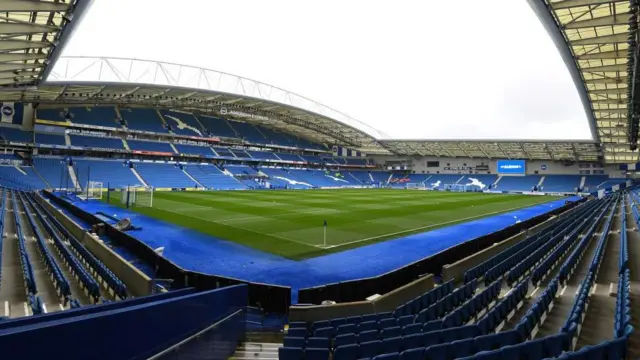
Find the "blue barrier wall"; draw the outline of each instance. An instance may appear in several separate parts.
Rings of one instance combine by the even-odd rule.
[[[245,331],[244,314],[239,312],[224,320],[214,327],[185,344],[181,344],[176,351],[170,351],[152,360],[183,360],[187,359],[210,360],[226,360],[234,353],[238,344],[237,339],[243,338]]]
[[[85,315],[38,324],[23,326],[0,331],[0,348],[2,352],[16,358],[37,359],[47,358],[51,359],[80,360],[146,359],[198,332],[233,313],[247,306],[248,285],[237,285],[181,297],[94,314]],[[219,334],[230,343],[239,340],[237,331],[226,334]]]

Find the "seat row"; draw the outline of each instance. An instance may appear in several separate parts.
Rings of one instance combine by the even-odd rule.
[[[507,283],[510,285],[518,281],[527,274],[532,267],[536,266],[531,273],[531,282],[536,285],[547,275],[549,271],[565,253],[575,242],[579,237],[580,233],[588,226],[593,223],[593,219],[599,214],[604,204],[602,201],[597,200],[590,206],[588,211],[584,213],[584,217],[573,220],[567,227],[557,234],[555,238],[545,244],[524,259],[508,272]]]
[[[332,351],[326,348],[296,347],[285,346],[279,349],[279,359],[284,360],[297,360],[301,359],[314,360],[328,360],[331,354],[333,360],[353,360],[378,357],[412,360],[424,359],[429,360],[451,360],[484,351],[489,351],[506,347],[512,345],[520,344],[522,340],[516,331],[510,331],[480,336],[476,326],[464,326],[465,329],[475,329],[474,332],[463,332],[458,329],[459,337],[454,337],[454,328],[440,331],[449,333],[448,337],[439,337],[423,335],[415,338],[415,342],[410,339],[392,339],[340,346]],[[564,337],[557,337],[548,343],[543,344],[548,349],[555,349],[564,347]]]
[[[546,277],[558,261],[570,250],[573,245],[577,240],[577,244],[572,250],[566,261],[577,264],[590,242],[597,227],[600,223],[606,211],[606,207],[596,209],[597,213],[594,218],[589,217],[581,225],[589,227],[581,238],[578,232],[572,232],[570,236],[566,239],[532,271],[531,276],[532,285],[536,285]],[[565,267],[561,267],[561,271],[560,281],[563,282],[566,278],[567,274],[562,272]],[[608,218],[610,223],[611,217]]]
[[[621,218],[620,241],[619,268],[619,273],[623,273],[628,267],[629,258],[628,243],[627,231],[626,220],[626,209],[624,203],[624,199],[623,197],[622,213]]]
[[[82,262],[87,267],[91,270],[94,277],[101,281],[105,282],[115,295],[122,299],[127,298],[127,289],[125,285],[116,275],[81,244],[48,210],[35,201],[31,195],[27,193],[27,198],[33,206],[39,210],[41,214],[45,215],[54,227],[50,230],[68,241],[72,247],[72,249]]]
[[[27,210],[30,206],[41,223],[51,236],[55,248],[63,260],[74,276],[78,279],[80,284],[89,296],[93,299],[94,303],[98,302],[100,298],[100,287],[76,257],[53,229],[53,227],[37,208],[33,207],[33,204],[29,204],[30,200],[27,202],[24,201],[22,194],[18,194],[27,213],[28,218],[37,237],[42,239],[46,239],[45,235],[42,233],[36,223],[36,220],[33,214]]]
[[[627,332],[627,328],[631,323],[630,278],[630,270],[626,269],[623,274],[619,274],[618,279],[616,303],[614,326],[614,337],[622,337]]]
[[[0,285],[1,287],[2,271],[2,259],[4,231],[4,221],[6,204],[7,192],[5,189],[0,189],[1,192],[0,196],[2,199],[0,203]]]
[[[571,342],[571,349],[574,348],[582,328],[582,323],[584,320],[589,304],[589,297],[600,267],[608,236],[601,236],[590,265],[589,270],[580,285],[575,301],[566,321],[561,330],[561,332],[566,333],[570,336]]]
[[[70,287],[68,282],[58,265],[49,251],[45,242],[45,238],[40,234],[38,237],[38,233],[34,231],[37,245],[41,255],[44,260],[44,263],[52,279],[54,286],[58,292],[58,296],[64,301],[65,305],[71,294]],[[22,228],[23,225],[20,216],[18,216],[17,207],[18,202],[20,202],[19,193],[13,193],[13,200],[14,210],[16,213],[16,226]],[[23,207],[25,213],[28,213],[27,209]]]
[[[423,310],[416,316],[415,323],[421,323],[423,324],[431,321],[440,319],[444,317],[457,307],[473,297],[477,288],[477,280],[472,281],[463,285],[455,290],[450,294],[441,299],[434,304]]]
[[[588,202],[580,206],[577,211],[566,218],[560,220],[554,228],[547,231],[528,246],[487,271],[484,277],[486,286],[508,272],[507,279],[507,284],[511,286],[516,283],[532,265],[532,261],[535,263],[543,255],[550,249],[561,241],[568,230],[583,220],[582,216],[591,212],[596,204],[596,202]]]
[[[554,230],[560,228],[566,219],[571,218],[576,215],[579,211],[585,207],[585,202],[571,209],[565,218],[556,220],[553,224],[536,234],[529,236],[522,241],[508,248],[485,261],[466,271],[464,275],[464,279],[465,283],[485,275],[488,271],[519,252],[526,248],[531,249],[535,249],[535,247],[531,247],[532,244],[539,243],[539,239],[544,237],[548,240],[553,234]]]
[[[15,193],[12,192],[12,207],[15,220],[16,234],[18,243],[19,255],[25,287],[26,296],[37,294],[37,288],[33,269],[26,248],[23,232],[23,224],[19,214]]]
[[[502,280],[500,279],[495,282],[475,296],[472,299],[456,309],[442,319],[442,324],[443,328],[447,328],[463,326],[473,319],[477,320],[477,317],[484,315],[486,310],[493,305],[500,294],[502,286]]]
[[[504,327],[505,323],[513,317],[516,311],[520,309],[523,305],[528,292],[529,281],[527,279],[516,286],[507,293],[498,304],[489,311],[486,316],[479,320],[477,324],[482,334],[488,334],[495,331],[498,332]]]
[[[422,310],[427,308],[439,300],[450,294],[454,291],[454,284],[453,279],[449,281],[405,303],[399,306],[393,311],[393,315],[398,318],[408,315],[413,315],[417,314]]]

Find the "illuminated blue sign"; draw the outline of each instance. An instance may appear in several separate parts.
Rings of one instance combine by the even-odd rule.
[[[501,174],[525,174],[525,160],[497,160],[497,172]]]

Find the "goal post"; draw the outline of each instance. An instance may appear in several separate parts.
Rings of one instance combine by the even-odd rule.
[[[121,191],[121,202],[127,207],[133,207],[137,206],[142,207],[153,207],[153,199],[154,191],[153,187],[139,186],[128,186]]]
[[[445,188],[447,190],[453,192],[466,192],[468,187],[466,186],[468,185],[461,184],[457,184],[453,183],[455,184],[447,184]]]
[[[87,199],[99,199],[101,200],[103,196],[103,182],[95,181],[89,181],[86,185],[85,187],[86,191]]]
[[[414,190],[426,190],[426,185],[423,183],[406,183],[405,185],[405,189]]]

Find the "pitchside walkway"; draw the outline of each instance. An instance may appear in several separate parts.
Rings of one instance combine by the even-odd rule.
[[[73,204],[87,211],[94,213],[101,211],[110,214],[116,214],[118,218],[129,217],[136,226],[142,227],[141,231],[136,231],[135,236],[153,248],[164,247],[164,256],[178,265],[190,270],[243,279],[248,281],[268,283],[292,287],[292,302],[297,303],[297,289],[343,281],[380,275],[458,244],[504,228],[513,224],[515,218],[524,221],[563,206],[567,200],[576,201],[579,197],[562,199],[502,214],[379,243],[301,261],[295,261],[216,238],[113,206],[96,201],[83,202],[79,201]],[[201,254],[217,254],[214,262]],[[360,266],[365,261],[368,266]]]

